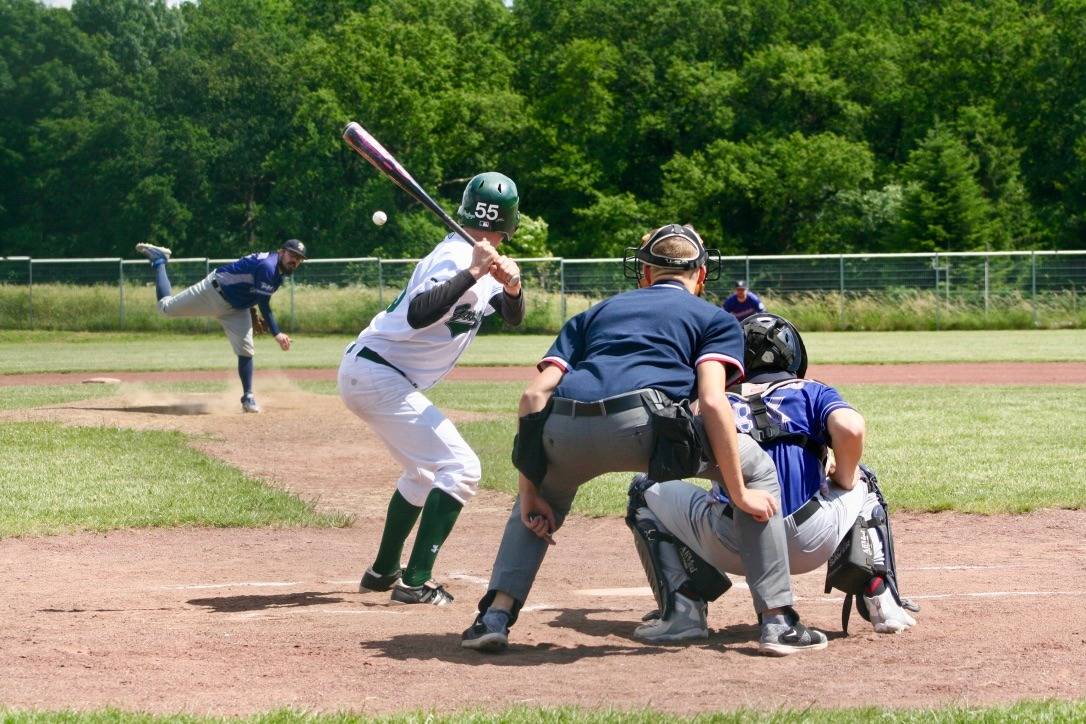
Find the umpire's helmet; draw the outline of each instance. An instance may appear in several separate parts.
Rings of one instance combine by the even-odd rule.
[[[457,217],[462,226],[488,231],[500,232],[508,242],[519,226],[519,195],[516,185],[509,177],[497,172],[486,172],[477,175],[470,180],[465,188],[460,206],[457,211]]]
[[[807,368],[807,355],[803,341],[797,329],[787,320],[775,314],[763,313],[749,316],[741,322],[746,347],[744,361],[745,370],[747,379],[753,379],[757,374],[776,372],[786,372],[798,378],[804,378]]]

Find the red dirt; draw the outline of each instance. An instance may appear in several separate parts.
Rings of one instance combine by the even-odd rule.
[[[11,572],[0,607],[0,703],[46,709],[112,706],[156,712],[243,714],[281,706],[378,714],[419,708],[443,711],[553,705],[654,709],[681,714],[747,706],[763,709],[881,705],[902,707],[1003,702],[1035,697],[1086,698],[1086,511],[1050,510],[1022,516],[896,515],[895,521],[905,592],[923,603],[919,627],[898,636],[878,636],[853,615],[852,636],[839,637],[839,595],[824,596],[819,574],[795,578],[801,614],[834,637],[828,650],[781,660],[754,656],[755,629],[748,594],[738,586],[710,607],[710,641],[699,646],[661,647],[634,642],[630,634],[652,602],[622,521],[571,516],[551,551],[506,654],[488,657],[458,648],[459,632],[471,623],[511,503],[507,496],[484,491],[465,511],[439,559],[436,574],[458,598],[446,608],[391,606],[386,594],[357,594],[356,580],[375,552],[385,506],[398,470],[375,437],[332,396],[309,395],[262,378],[264,415],[242,416],[232,394],[161,396],[122,387],[122,396],[2,414],[0,420],[58,420],[69,424],[175,429],[195,434],[194,446],[330,509],[352,512],[357,518],[348,529],[200,529],[134,530],[0,541],[0,568]]]
[[[1086,363],[1069,362],[1021,363],[994,362],[990,363],[934,363],[867,365],[812,365],[807,376],[835,385],[860,383],[899,384],[983,385],[1000,384],[1017,385],[1086,384]],[[234,378],[234,372],[226,370],[206,370],[202,371],[111,371],[62,373],[0,374],[0,386],[15,385],[76,384],[93,377],[108,376],[127,382],[215,381]],[[447,379],[481,381],[527,381],[536,373],[533,367],[472,367],[462,366],[453,370]],[[312,380],[335,381],[336,368],[296,368],[277,370],[268,374],[281,375],[295,381]]]

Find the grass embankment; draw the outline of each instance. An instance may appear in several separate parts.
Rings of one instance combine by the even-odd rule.
[[[178,722],[182,724],[354,724],[358,722],[376,722],[382,724],[537,724],[559,722],[567,724],[662,724],[666,722],[689,722],[693,724],[864,724],[875,721],[888,724],[979,724],[1011,722],[1048,722],[1054,724],[1081,722],[1086,716],[1086,701],[1025,701],[997,707],[964,707],[892,709],[874,707],[831,709],[809,708],[766,712],[744,709],[728,712],[698,714],[690,717],[645,710],[633,711],[595,711],[573,707],[551,708],[514,707],[500,712],[414,712],[384,716],[344,713],[311,713],[292,710],[281,710],[245,717],[212,717],[187,714],[155,715],[109,709],[94,711],[40,711],[0,710],[0,719],[7,724],[159,724],[163,722]]]
[[[1076,292],[1041,292],[1035,303],[1029,296],[1017,292],[992,295],[987,310],[976,292],[949,297],[929,291],[903,290],[860,294],[832,292],[761,295],[770,310],[790,318],[805,331],[899,331],[903,330],[1077,328],[1086,327],[1086,304]],[[116,284],[80,285],[45,283],[28,288],[24,285],[0,284],[0,325],[8,329],[99,331],[115,330],[142,331],[176,330],[199,332],[217,331],[217,322],[203,318],[167,319],[157,312],[153,285],[128,283],[122,288]],[[388,286],[381,295],[375,286],[300,284],[292,290],[286,286],[273,297],[273,310],[285,330],[308,334],[355,334],[400,292]],[[607,295],[565,294],[541,289],[529,279],[525,321],[512,332],[554,334],[567,318],[587,308]],[[486,322],[489,329],[501,329],[501,322],[494,316]],[[605,284],[606,288],[633,288],[622,281]],[[177,283],[177,290],[201,278],[203,274]],[[720,295],[708,296],[716,304],[731,290],[720,290]]]
[[[44,372],[206,370],[235,370],[236,362],[225,336],[146,333],[15,331],[0,331],[0,374]],[[1086,362],[1086,330],[1010,331],[813,333],[803,335],[810,358],[825,364],[866,364],[932,362],[1032,362],[1059,361]],[[337,368],[343,351],[354,336],[299,336],[290,352],[282,352],[269,336],[257,337],[256,369],[260,370],[298,368]],[[549,335],[480,335],[471,345],[458,364],[462,366],[533,366],[544,355],[554,338]]]
[[[0,537],[122,528],[182,526],[238,527],[273,526],[342,526],[350,523],[348,516],[317,513],[311,504],[266,485],[217,460],[191,449],[181,433],[97,428],[72,428],[50,423],[7,423],[0,423]],[[0,410],[60,404],[117,393],[117,385],[8,386],[0,398]],[[208,391],[217,385],[192,383],[168,387],[173,392]]]

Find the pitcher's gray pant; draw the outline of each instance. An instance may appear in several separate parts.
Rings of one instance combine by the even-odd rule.
[[[217,319],[227,335],[235,354],[240,357],[253,357],[254,349],[251,315],[248,309],[234,309],[211,284],[216,275],[214,271],[205,278],[177,294],[163,298],[156,303],[161,314],[168,317],[192,317],[205,316]]]
[[[602,474],[610,472],[646,472],[653,444],[652,424],[649,412],[641,406],[631,410],[606,416],[578,417],[551,414],[545,423],[543,436],[548,466],[540,491],[541,496],[551,505],[558,525],[562,524],[580,485]],[[743,565],[756,611],[789,605],[793,602],[784,525],[779,513],[764,524],[756,521],[748,514],[735,510],[732,540],[736,557]],[[549,545],[525,527],[520,520],[520,503],[518,498],[508,519],[493,569],[489,589],[506,593],[524,604]],[[748,435],[740,434],[738,438],[743,477],[748,488],[766,491],[780,497],[776,471],[771,459]],[[702,476],[720,480],[719,470],[715,467],[702,472]],[[653,391],[644,391],[662,401],[663,397]]]
[[[646,509],[639,510],[638,517],[653,519],[659,528],[679,539],[719,571],[742,576],[746,572],[745,561],[739,552],[740,544],[734,519],[724,515],[724,505],[717,501],[704,489],[679,479],[656,484],[645,492]],[[835,486],[815,495],[822,507],[797,528],[791,516],[784,520],[791,574],[799,574],[810,572],[824,565],[859,515],[869,518],[878,501],[874,493],[869,492],[866,483],[860,482],[849,492]],[[677,590],[687,579],[673,545],[661,544],[661,568],[672,590]],[[871,534],[876,563],[883,563],[882,545],[877,535]]]

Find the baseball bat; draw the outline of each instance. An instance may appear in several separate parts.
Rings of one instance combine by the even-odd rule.
[[[364,159],[416,201],[433,213],[441,220],[445,227],[473,246],[475,242],[459,223],[448,214],[422,187],[389,151],[361,125],[353,121],[347,124],[342,135],[345,142]],[[520,282],[519,274],[509,281],[515,285]]]

